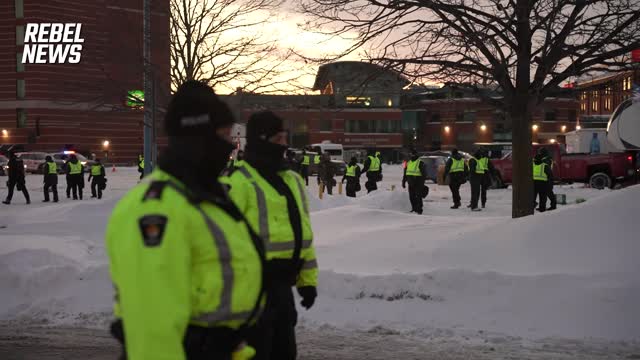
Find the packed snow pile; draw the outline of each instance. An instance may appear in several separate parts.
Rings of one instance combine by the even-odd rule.
[[[399,173],[386,175],[379,191],[368,194],[362,191],[355,200],[336,193],[319,200],[316,182],[310,180],[309,195],[320,273],[319,299],[310,311],[300,310],[300,321],[309,326],[328,326],[381,331],[399,331],[427,337],[477,337],[497,341],[507,338],[600,338],[608,340],[640,340],[640,262],[637,258],[640,253],[636,222],[640,193],[638,186],[617,191],[598,191],[577,186],[558,188],[572,204],[551,212],[514,220],[510,218],[510,189],[489,191],[488,208],[477,214],[464,209],[452,210],[449,188],[432,185],[422,216],[410,214],[407,192],[400,188]],[[69,201],[63,198],[61,204],[36,204],[41,177],[27,177],[35,204],[28,206],[15,204],[0,208],[0,237],[0,320],[48,322],[102,327],[110,320],[113,295],[104,247],[103,233],[110,212],[118,198],[138,180],[135,169],[119,170],[108,175],[110,187],[102,200]],[[467,184],[462,190],[464,202],[469,200]],[[585,203],[575,204],[577,198],[587,199]]]

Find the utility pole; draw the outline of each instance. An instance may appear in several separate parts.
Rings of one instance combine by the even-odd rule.
[[[144,119],[143,123],[144,137],[144,174],[147,175],[152,171],[152,164],[155,165],[152,161],[153,155],[153,116],[154,102],[153,85],[151,63],[151,30],[150,26],[151,14],[150,6],[151,0],[143,0],[143,69],[144,75],[143,79],[144,85]]]

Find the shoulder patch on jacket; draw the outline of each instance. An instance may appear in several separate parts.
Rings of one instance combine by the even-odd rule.
[[[143,202],[144,201],[152,199],[157,200],[161,199],[162,193],[167,183],[163,181],[155,181],[150,184],[150,185],[143,198]]]
[[[139,224],[141,232],[145,246],[150,247],[155,247],[161,244],[166,225],[168,221],[167,217],[163,215],[147,215],[139,219]]]

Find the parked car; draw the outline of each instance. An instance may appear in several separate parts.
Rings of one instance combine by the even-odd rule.
[[[444,167],[449,156],[439,155],[429,155],[427,156],[421,156],[420,159],[425,165],[427,173],[427,179],[431,180],[435,183],[439,182],[438,181],[438,172],[440,167]]]
[[[41,173],[42,169],[47,153],[43,152],[22,152],[16,154],[23,162],[26,167],[26,172],[37,173]]]
[[[555,182],[587,182],[592,188],[602,189],[613,186],[618,183],[634,178],[635,174],[635,164],[634,155],[630,153],[586,154],[567,154],[564,147],[559,144],[533,145],[532,156],[541,147],[547,148],[554,161],[553,170]],[[512,152],[501,159],[492,161],[497,173],[497,181],[501,186],[512,182],[513,173]]]
[[[86,157],[78,153],[66,151],[67,152],[62,152],[49,154],[53,159],[56,163],[58,167],[60,173],[64,172],[65,159],[68,159],[69,156],[74,155],[76,156],[85,169],[86,172],[95,161],[87,159]]]

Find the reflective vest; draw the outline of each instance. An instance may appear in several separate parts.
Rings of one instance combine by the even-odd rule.
[[[320,164],[320,155],[316,155],[314,158],[314,164]]]
[[[348,165],[347,167],[346,174],[344,174],[348,177],[356,177],[356,171],[357,165]]]
[[[294,233],[288,216],[287,198],[283,196],[248,163],[244,162],[242,166],[226,177],[221,178],[221,182],[231,185],[228,191],[229,196],[244,215],[253,229],[264,241],[268,260],[275,259],[291,259],[294,254],[295,244]],[[299,211],[302,224],[302,246],[299,258],[303,260],[303,266],[296,283],[297,287],[308,286],[317,286],[318,268],[315,253],[312,242],[313,235],[309,213],[306,189],[302,179],[298,174],[290,170],[277,172],[293,194]]]
[[[144,169],[144,157],[140,157],[139,159],[139,163],[138,166],[143,169]]]
[[[484,157],[477,160],[474,156],[472,159],[474,159],[476,163],[475,173],[478,174],[485,174],[485,173],[488,169],[488,158]]]
[[[80,174],[82,171],[82,164],[79,162],[76,163],[68,162],[68,167],[69,165],[70,170],[69,174],[72,175]]]
[[[551,158],[553,157],[548,156],[543,159],[543,161],[550,163],[549,164],[549,166],[553,167],[554,163],[553,159]]]
[[[463,172],[464,172],[465,166],[465,162],[464,158],[462,158],[459,160],[452,158],[452,164],[450,169],[450,173]]]
[[[545,163],[537,164],[533,163],[533,177],[534,181],[547,181],[548,179],[547,175],[545,171],[546,164]]]
[[[94,176],[98,176],[102,175],[102,165],[100,164],[95,164],[91,166],[91,175]]]
[[[376,171],[380,171],[380,159],[374,156],[368,156],[368,157],[370,160],[370,164],[368,172],[369,171],[374,172]]]
[[[47,162],[48,168],[48,174],[57,174],[57,164],[54,162]]]
[[[415,160],[411,160],[407,163],[406,172],[406,176],[413,176],[417,177],[422,176],[422,174],[420,170],[420,164],[423,162],[419,159]]]
[[[188,201],[184,185],[157,167],[150,176],[150,180],[136,186],[119,201],[113,211],[106,230],[106,245],[110,263],[110,272],[115,290],[115,315],[123,320],[128,359],[185,359],[183,339],[188,324],[206,327],[226,327],[237,329],[249,320],[254,324],[256,316],[251,317],[260,296],[262,273],[260,255],[250,235],[248,227],[241,217],[232,215],[211,201],[196,203]]]
[[[304,155],[303,157],[303,161],[302,161],[301,165],[307,165],[307,167],[310,163],[310,159],[308,155]]]

